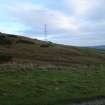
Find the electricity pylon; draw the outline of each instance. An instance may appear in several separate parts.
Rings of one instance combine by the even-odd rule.
[[[47,33],[48,35],[47,28],[47,24],[44,24],[44,35],[45,39],[43,40],[47,41]]]

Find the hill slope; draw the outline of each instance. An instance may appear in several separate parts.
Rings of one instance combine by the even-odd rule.
[[[98,46],[93,46],[89,48],[96,48],[98,50],[105,50],[105,45],[102,45]]]
[[[105,53],[102,51],[96,51],[95,49],[87,48],[80,48],[69,46],[60,45],[54,44],[51,43],[51,45],[45,46],[45,44],[50,44],[43,41],[38,40],[25,37],[13,35],[11,35],[0,33],[0,57],[2,56],[2,59],[0,61],[2,64],[2,60],[4,64],[4,62],[24,63],[33,63],[37,65],[62,65],[67,66],[74,64],[88,64],[86,65],[95,64],[100,64],[105,63]],[[3,58],[2,54],[3,56],[4,54],[4,58]],[[8,59],[3,59],[6,58],[7,57]],[[10,57],[10,62],[9,60]],[[8,57],[7,56],[8,54]]]
[[[105,105],[105,52],[90,48],[82,48],[70,46],[58,45],[50,42],[46,42],[19,36],[9,35],[1,33],[0,36],[0,63],[4,63],[0,65],[0,105],[81,105],[86,104],[93,105]]]

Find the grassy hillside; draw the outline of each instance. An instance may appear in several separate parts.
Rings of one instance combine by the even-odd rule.
[[[91,64],[95,65],[100,64],[104,64],[105,62],[105,53],[102,51],[97,51],[94,49],[84,48],[80,48],[69,46],[59,45],[51,43],[46,43],[46,42],[28,38],[19,36],[9,35],[1,33],[0,34],[0,53],[1,53],[7,56],[11,56],[10,58],[10,62],[21,63],[33,63],[37,65],[56,65],[69,66],[75,64],[80,64],[91,65]],[[47,44],[47,48],[46,46]],[[8,60],[7,61],[8,63]]]
[[[50,42],[46,42],[38,40],[20,36],[4,34],[5,33],[0,33],[0,105],[72,105],[73,102],[74,103],[91,100],[105,99],[105,52],[103,51],[98,51],[94,49],[90,48],[84,48],[69,46],[55,44]],[[93,105],[105,105],[105,104],[101,104],[97,103]]]
[[[61,67],[47,68],[43,68],[41,67],[37,68],[33,66],[35,65],[23,65],[15,64],[13,65],[0,65],[0,105],[72,105],[73,102],[74,103],[78,103],[82,101],[85,102],[83,101],[93,100],[105,99],[105,66],[99,66],[89,67],[85,66],[73,67],[65,67],[59,68]],[[93,105],[105,105],[105,104],[101,104],[98,103],[94,104],[90,104]],[[84,105],[89,105],[87,104],[86,104]],[[74,104],[73,105],[77,105],[75,104]]]

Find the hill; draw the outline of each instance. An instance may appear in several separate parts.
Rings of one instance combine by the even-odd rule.
[[[0,62],[2,63],[6,62],[21,63],[32,63],[38,65],[58,65],[69,66],[75,64],[84,64],[88,65],[95,64],[101,64],[105,63],[105,55],[104,51],[97,51],[96,49],[88,48],[81,48],[77,47],[69,46],[60,45],[49,42],[46,42],[35,39],[33,39],[21,36],[16,35],[12,35],[1,33],[0,34],[0,55],[1,59]]]
[[[93,46],[89,48],[96,48],[98,50],[105,50],[105,45],[102,45],[98,46]]]
[[[105,51],[95,50],[97,49],[91,48],[85,48],[69,46],[55,44],[55,43],[41,41],[39,40],[16,35],[12,35],[1,33],[0,34],[0,105],[87,105],[105,105],[105,55]]]

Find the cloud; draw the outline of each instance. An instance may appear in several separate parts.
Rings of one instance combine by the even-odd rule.
[[[88,19],[97,20],[98,19],[102,20],[100,19],[105,19],[105,15],[104,14],[105,8],[104,3],[105,5],[105,0],[65,0],[65,3],[68,8],[68,9],[72,9],[72,10],[74,14],[74,15],[82,17]]]
[[[104,43],[105,40],[103,39],[105,36],[105,16],[104,12],[105,10],[104,3],[105,5],[105,0],[60,0],[56,1],[56,0],[51,1],[47,0],[31,0],[33,1],[27,0],[2,0],[1,4],[0,5],[0,13],[1,17],[0,18],[0,23],[2,20],[2,24],[0,26],[0,30],[18,34],[23,34],[27,35],[28,34],[32,36],[33,38],[34,36],[37,38],[43,39],[44,24],[47,24],[48,35],[48,39],[55,42],[67,44],[80,45],[87,45],[100,44]]]
[[[9,10],[11,14],[10,15],[18,20],[23,24],[28,25],[31,29],[37,33],[41,32],[43,29],[44,24],[47,24],[48,26],[49,32],[53,34],[58,34],[64,32],[76,31],[78,29],[79,25],[79,23],[72,17],[67,16],[63,13],[60,11],[54,11],[42,6],[36,5],[31,3],[27,3],[23,4],[21,3],[18,3],[8,6],[8,10]]]

